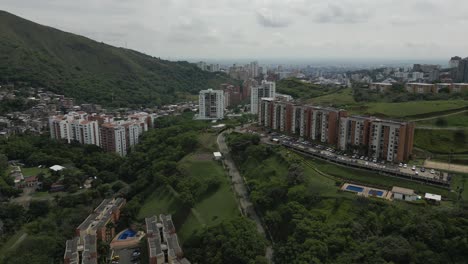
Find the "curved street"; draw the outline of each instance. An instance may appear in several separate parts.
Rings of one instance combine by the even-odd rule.
[[[217,139],[217,143],[220,151],[224,157],[224,163],[227,168],[229,175],[231,179],[233,188],[236,193],[243,215],[244,215],[252,219],[256,223],[257,231],[261,234],[266,238],[265,230],[259,217],[256,212],[252,203],[250,200],[248,192],[243,178],[239,172],[234,162],[231,157],[229,149],[225,141],[224,135],[231,132],[225,131],[218,135]],[[269,262],[269,263],[273,263],[273,250],[270,244],[266,249],[266,254],[265,256]]]

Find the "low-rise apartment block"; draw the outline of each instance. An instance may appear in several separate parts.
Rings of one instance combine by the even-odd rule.
[[[288,134],[296,135],[302,138],[335,146],[344,151],[352,151],[366,154],[377,159],[393,162],[402,162],[408,159],[412,153],[413,147],[414,127],[413,123],[379,119],[374,117],[354,116],[348,116],[346,110],[310,105],[303,105],[290,102],[284,102],[278,101],[272,98],[262,98],[260,105],[258,119],[258,124],[276,131]]]
[[[380,91],[378,92],[383,93],[389,91],[392,87],[393,85],[390,83],[378,83],[374,82],[369,85],[369,89],[371,90]]]
[[[149,261],[150,264],[191,264],[187,259],[183,257],[183,252],[180,246],[174,225],[172,220],[171,215],[164,215],[160,214],[159,218],[155,216],[151,217],[145,219],[146,225],[147,238]]]
[[[421,83],[407,83],[406,85],[406,89],[409,93],[422,94],[436,93],[437,92],[435,84]]]
[[[468,92],[468,83],[438,83],[434,84],[422,83],[407,83],[406,86],[406,90],[411,93],[425,94],[430,93],[436,94],[437,93],[441,92],[442,89],[448,90],[449,93],[463,93]]]
[[[125,204],[125,199],[121,198],[114,198],[112,199],[104,199],[101,203],[78,227],[74,238],[66,241],[66,247],[64,257],[64,264],[97,264],[98,257],[97,248],[97,241],[110,242],[115,235],[115,224],[120,218],[120,210]]]

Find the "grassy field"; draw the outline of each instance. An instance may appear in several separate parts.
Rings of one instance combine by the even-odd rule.
[[[428,192],[433,193],[440,194],[446,197],[450,196],[449,190],[416,182],[406,180],[398,178],[381,175],[370,172],[353,169],[339,166],[319,160],[316,160],[311,158],[306,161],[319,170],[330,175],[344,180],[345,182],[346,180],[355,181],[364,184],[376,185],[374,186],[385,188],[389,190],[394,186],[397,186],[414,189],[416,191],[421,193]]]
[[[445,162],[447,163],[450,162],[455,164],[466,165],[468,164],[468,154],[454,154],[450,156],[450,154],[438,154],[431,158],[432,161]]]
[[[49,169],[45,168],[29,167],[31,168],[21,168],[22,174],[23,172],[24,177],[36,176],[40,173],[42,172],[46,174],[47,177],[49,174]]]
[[[468,153],[468,129],[463,131],[445,130],[430,130],[416,129],[415,133],[415,137],[414,145],[419,148],[435,153]]]
[[[218,150],[218,147],[216,142],[217,136],[216,134],[212,133],[204,133],[199,135],[199,139],[198,139],[200,146],[199,151],[213,152]]]
[[[417,125],[425,126],[444,127],[466,127],[468,130],[468,110],[467,112],[451,115],[445,117],[435,118],[436,119],[417,121]]]
[[[198,160],[198,154],[192,154],[187,156],[179,162],[178,166],[192,177],[207,177],[214,176],[219,178],[222,182],[220,186],[215,192],[211,193],[196,203],[194,207],[189,210],[184,208],[178,198],[176,193],[166,186],[161,186],[146,200],[141,209],[138,216],[139,219],[149,216],[162,213],[168,213],[172,214],[178,229],[178,233],[182,242],[186,240],[198,230],[207,225],[212,225],[239,215],[236,199],[230,188],[229,180],[226,175],[223,168],[218,162],[211,160]]]
[[[309,103],[320,105],[331,105],[345,107],[349,105],[353,105],[356,104],[356,103],[353,97],[352,90],[351,88],[347,88],[339,91],[335,93],[314,98],[313,98],[307,101]]]
[[[440,101],[414,101],[398,103],[370,103],[363,105],[356,106],[350,109],[353,113],[373,115],[393,117],[397,118],[401,118],[410,116],[423,115],[435,112],[440,112],[450,110],[457,109],[468,106],[468,101],[462,100],[442,100]]]
[[[463,189],[463,192],[461,193],[461,197],[464,201],[468,201],[468,175],[458,174],[459,175],[455,175],[452,180],[452,186],[451,186],[453,190],[457,191],[461,189]]]

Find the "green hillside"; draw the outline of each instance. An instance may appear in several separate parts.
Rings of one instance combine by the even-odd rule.
[[[173,101],[187,93],[194,94],[200,90],[209,87],[216,87],[219,83],[229,81],[228,77],[221,73],[217,74],[201,71],[194,65],[187,62],[174,62],[158,59],[132,50],[115,47],[80,36],[37,24],[0,10],[0,82],[25,82],[35,86],[41,86],[58,93],[62,93],[83,102],[92,102],[115,106],[140,105],[151,105]]]
[[[309,99],[328,94],[333,93],[339,90],[338,88],[329,87],[307,83],[295,78],[287,78],[289,79],[284,79],[277,82],[276,86],[277,92],[287,94],[292,96],[297,99]]]

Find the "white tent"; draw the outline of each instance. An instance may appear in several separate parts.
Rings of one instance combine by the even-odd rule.
[[[222,158],[222,154],[219,152],[213,152],[213,153],[215,160],[218,160]]]
[[[66,168],[64,167],[59,165],[55,165],[48,168],[50,169],[57,172],[58,171],[60,171]]]
[[[429,193],[425,193],[425,199],[431,200],[439,202],[441,201],[441,195],[433,194]]]

